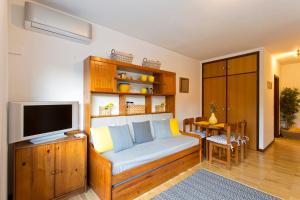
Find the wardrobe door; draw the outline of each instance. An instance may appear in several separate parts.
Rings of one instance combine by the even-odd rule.
[[[247,121],[246,134],[250,139],[248,147],[253,150],[257,150],[257,73],[250,73],[246,74],[228,76],[228,102],[228,106],[227,119],[229,123],[234,123],[239,121],[246,120]]]
[[[225,76],[226,74],[226,60],[220,60],[222,61],[217,61],[209,63],[203,64],[203,78],[214,77],[221,76]]]
[[[204,116],[209,118],[211,114],[210,107],[211,103],[215,103],[217,108],[216,116],[219,122],[226,122],[226,77],[217,77],[215,78],[211,78],[203,79],[203,114]]]
[[[257,64],[258,58],[258,54],[256,53],[254,54],[252,54],[244,56],[228,59],[227,69],[228,71],[228,75],[238,74],[245,73],[256,72],[258,63]]]

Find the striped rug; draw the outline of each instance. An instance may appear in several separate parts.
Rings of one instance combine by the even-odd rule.
[[[279,198],[270,195],[239,183],[218,175],[210,172],[206,170],[201,170],[169,189],[163,192],[157,196],[152,199],[155,200],[278,200]]]

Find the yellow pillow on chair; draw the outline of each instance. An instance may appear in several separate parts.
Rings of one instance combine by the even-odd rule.
[[[171,120],[170,118],[170,125],[171,131],[173,136],[179,135],[180,133],[179,128],[179,124],[177,119],[176,118],[172,118]]]
[[[113,144],[112,139],[110,134],[109,129],[108,127],[103,127],[99,128],[91,128],[91,135],[93,142],[94,148],[97,152],[101,153],[112,150],[113,148]]]

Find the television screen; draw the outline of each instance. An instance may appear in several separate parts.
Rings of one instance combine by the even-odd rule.
[[[72,128],[72,104],[66,105],[24,105],[24,115],[23,132],[25,137],[30,136],[56,131]]]

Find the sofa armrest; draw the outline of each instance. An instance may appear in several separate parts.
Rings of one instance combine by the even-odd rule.
[[[89,146],[89,184],[100,198],[100,199],[105,200],[111,200],[112,198],[112,163],[107,159],[97,152],[95,150],[91,144]]]
[[[202,137],[199,135],[191,133],[187,133],[183,131],[180,131],[181,134],[186,136],[193,137],[199,139],[199,143],[200,157],[200,162],[202,162],[202,145],[203,147],[202,142]]]

